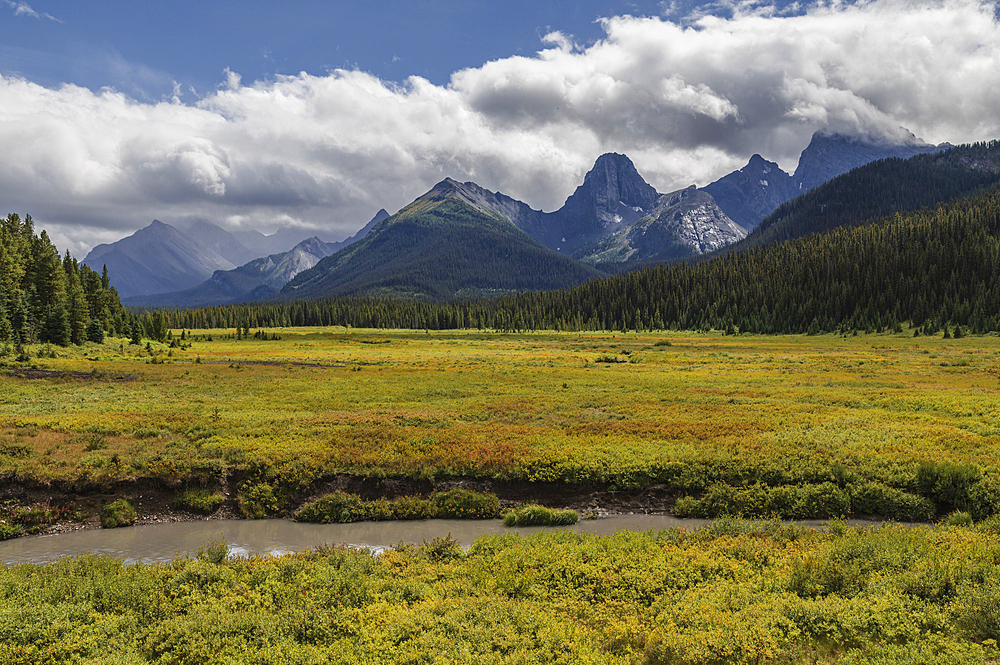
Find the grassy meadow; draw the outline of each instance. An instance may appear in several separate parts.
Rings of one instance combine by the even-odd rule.
[[[0,568],[0,661],[12,665],[48,663],[203,665],[386,663],[693,665],[737,664],[963,665],[997,663],[1000,632],[1000,534],[993,528],[888,526],[862,531],[834,523],[827,534],[779,524],[721,520],[701,531],[626,532],[604,537],[569,533],[481,537],[466,552],[444,537],[419,547],[403,546],[379,554],[331,547],[277,558],[227,559],[225,545],[209,544],[192,557],[156,565],[130,565],[105,557],[86,556],[48,564]]]
[[[678,508],[691,514],[746,513],[803,517],[865,512],[865,499],[846,509],[836,492],[868,496],[867,503],[903,502],[897,517],[932,518],[954,509],[989,515],[997,504],[1000,442],[1000,337],[951,338],[901,335],[730,336],[714,333],[501,333],[362,330],[339,328],[271,329],[239,340],[234,330],[171,331],[174,344],[129,345],[125,339],[68,348],[34,348],[31,365],[63,376],[0,375],[0,472],[28,479],[105,482],[136,477],[211,479],[239,469],[244,500],[266,514],[289,508],[314,480],[334,473],[436,480],[460,477],[587,484],[626,491],[661,484],[682,500]],[[819,497],[774,496],[775,488],[818,488]]]
[[[414,663],[881,664],[996,663],[1000,633],[1000,500],[1000,371],[1000,337],[950,338],[901,335],[727,336],[720,334],[418,332],[306,328],[267,330],[265,339],[237,339],[234,331],[172,331],[174,345],[129,346],[123,339],[65,349],[31,348],[32,359],[0,374],[0,470],[7,479],[112,492],[118,481],[151,478],[211,489],[232,478],[238,507],[248,518],[295,511],[321,478],[335,474],[441,482],[458,478],[579,485],[633,492],[656,485],[668,499],[658,508],[693,515],[742,514],[801,518],[873,513],[945,524],[852,529],[835,520],[825,533],[779,523],[722,519],[697,532],[621,533],[606,537],[562,533],[481,538],[466,552],[447,537],[379,554],[330,547],[277,558],[230,559],[220,543],[168,564],[134,565],[92,556],[0,569],[0,660],[6,663]],[[49,506],[14,506],[7,501],[8,519],[68,517]],[[308,510],[382,507],[340,493]],[[215,511],[222,497],[191,493],[191,510]]]

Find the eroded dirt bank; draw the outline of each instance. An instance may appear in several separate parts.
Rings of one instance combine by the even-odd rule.
[[[171,481],[160,478],[135,478],[103,483],[82,479],[74,481],[41,481],[8,476],[0,479],[0,503],[7,519],[17,511],[33,511],[37,523],[25,525],[25,533],[57,533],[89,528],[100,528],[100,511],[102,506],[122,498],[127,499],[135,508],[137,515],[136,524],[144,524],[211,519],[238,519],[242,517],[236,491],[244,479],[240,472],[232,472],[224,478],[207,482],[191,481]],[[669,514],[676,497],[663,486],[651,486],[641,490],[627,491],[587,485],[574,485],[563,483],[534,483],[476,479],[425,480],[398,478],[370,478],[342,474],[323,478],[313,483],[307,491],[287,502],[287,506],[276,516],[289,516],[303,504],[338,490],[358,495],[367,500],[405,496],[425,496],[457,487],[495,494],[504,506],[533,502],[556,508],[571,508],[583,514],[599,517],[604,515],[627,513]],[[221,493],[226,499],[217,510],[206,516],[178,509],[173,505],[177,497],[190,488]],[[47,519],[53,520],[50,524],[38,523]]]

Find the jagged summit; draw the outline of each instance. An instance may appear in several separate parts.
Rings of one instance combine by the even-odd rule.
[[[600,156],[585,177],[584,183],[576,192],[584,190],[599,209],[606,209],[620,203],[633,207],[647,208],[654,204],[658,196],[657,192],[640,176],[631,160],[625,154],[607,153]]]
[[[597,159],[594,166],[586,175],[584,181],[566,201],[562,208],[549,215],[547,233],[538,240],[564,254],[571,254],[581,247],[595,242],[636,221],[651,210],[660,194],[641,177],[628,157],[617,153],[605,153]]]
[[[627,217],[636,213],[636,208],[646,212],[655,204],[659,194],[639,174],[631,160],[626,155],[615,153],[606,153],[597,159],[594,166],[586,175],[583,183],[567,200],[564,209],[577,210],[584,207],[593,208],[593,218],[604,227],[622,222],[623,207],[632,214],[626,212]]]
[[[471,182],[461,183],[447,177],[403,210],[401,217],[426,211],[446,199],[460,200],[480,211],[508,221],[548,248],[592,264],[665,260],[702,253],[723,244],[737,240],[745,235],[716,204],[711,196],[691,188],[674,193],[669,202],[643,179],[630,159],[624,154],[607,153],[600,156],[577,188],[561,208],[551,213],[543,213],[502,194],[491,192]]]
[[[703,191],[711,195],[719,206],[728,217],[748,231],[754,228],[769,214],[780,205],[798,194],[797,186],[792,176],[785,172],[775,163],[755,154],[750,159],[747,165],[702,188]]]
[[[908,158],[922,153],[938,151],[947,147],[929,145],[902,129],[896,137],[849,135],[827,132],[816,132],[801,155],[794,174],[785,173],[776,163],[767,160],[758,154],[754,154],[745,166],[702,188],[716,199],[717,203],[729,217],[749,231],[753,229],[782,204],[837,176],[870,162],[890,157]]]

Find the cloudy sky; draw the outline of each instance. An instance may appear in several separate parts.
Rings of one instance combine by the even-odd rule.
[[[0,210],[31,214],[58,244],[81,258],[95,244],[117,240],[156,219],[181,226],[197,219],[270,233],[280,225],[320,229],[328,240],[352,234],[383,206],[392,213],[445,177],[474,181],[548,211],[559,207],[601,153],[612,151],[628,153],[643,176],[661,192],[709,182],[743,165],[756,152],[791,171],[813,132],[821,130],[899,137],[903,128],[931,143],[1000,139],[1000,29],[997,3],[972,0],[824,0],[820,2],[554,0],[381,2],[220,0],[159,2],[52,0],[0,0]]]

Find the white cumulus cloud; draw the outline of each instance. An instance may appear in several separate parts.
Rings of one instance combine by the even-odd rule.
[[[660,191],[706,183],[740,167],[755,151],[791,170],[814,130],[901,137],[905,129],[931,142],[966,142],[1000,137],[1000,34],[996,3],[973,0],[864,0],[852,3],[825,0],[796,13],[780,12],[761,2],[727,2],[725,15],[603,18],[604,38],[584,48],[559,31],[546,35],[534,57],[513,56],[456,72],[445,87],[416,76],[394,85],[361,71],[340,70],[249,82],[227,69],[217,89],[198,101],[185,103],[179,94],[160,102],[138,101],[113,90],[92,91],[69,84],[52,90],[15,77],[0,77],[0,186],[7,209],[30,214],[75,253],[130,232],[156,218],[169,222],[196,218],[271,231],[279,222],[321,230],[333,238],[354,232],[381,207],[397,210],[444,177],[472,180],[548,211],[560,206],[601,152],[628,153],[641,173]]]

